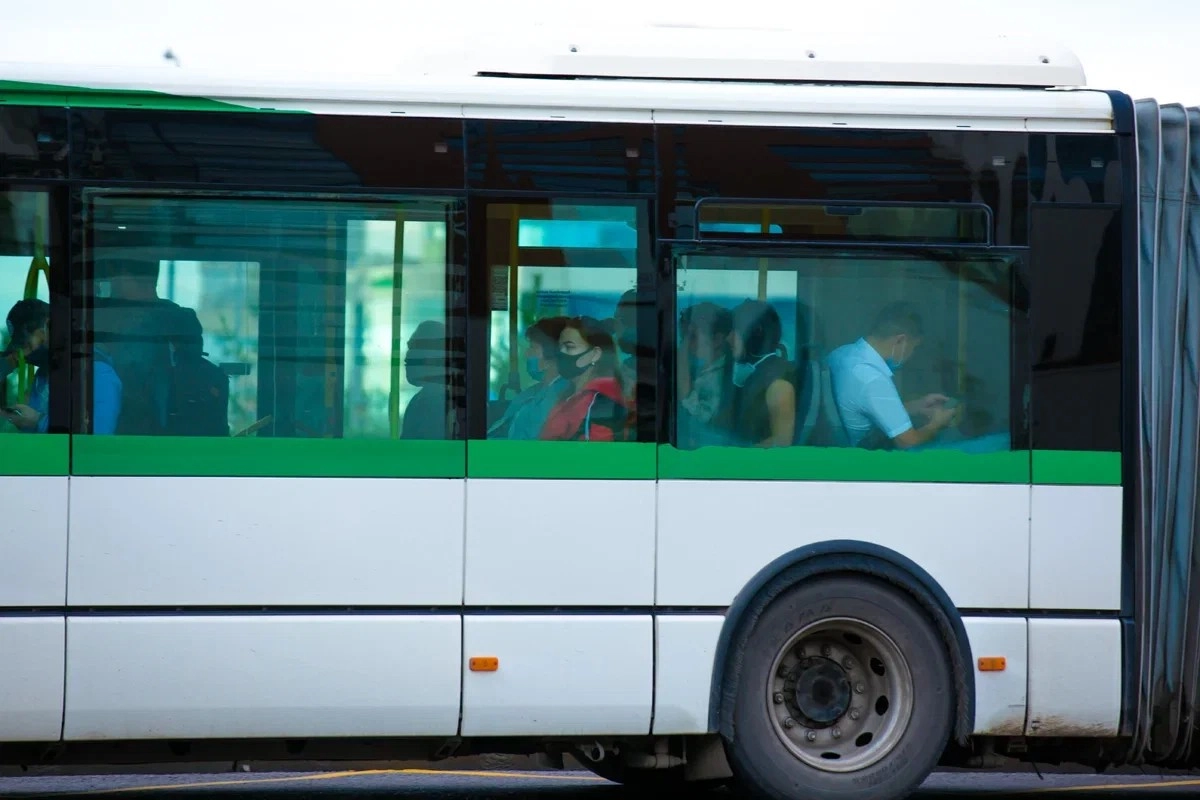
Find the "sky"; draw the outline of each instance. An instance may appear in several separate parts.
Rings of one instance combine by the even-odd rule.
[[[863,0],[831,2],[808,0],[507,0],[433,0],[339,0],[332,2],[265,0],[56,0],[44,4],[9,1],[0,33],[0,62],[30,58],[49,61],[94,58],[165,65],[161,56],[169,48],[184,67],[222,62],[232,50],[239,60],[269,57],[272,43],[312,41],[313,63],[341,63],[348,55],[385,66],[400,61],[420,62],[435,53],[449,54],[516,41],[534,41],[546,27],[585,34],[603,28],[653,24],[785,29],[810,38],[822,32],[880,34],[900,38],[914,32],[959,44],[981,35],[1031,36],[1067,47],[1082,61],[1090,88],[1121,90],[1133,96],[1200,106],[1200,63],[1193,54],[1200,38],[1200,2],[1185,0]],[[920,58],[920,45],[914,44],[914,58]]]

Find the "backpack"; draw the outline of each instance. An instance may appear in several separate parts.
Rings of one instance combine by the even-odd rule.
[[[169,368],[166,376],[167,402],[165,431],[166,435],[228,437],[230,433],[228,418],[229,390],[229,377],[220,367],[209,360],[202,348],[202,329],[194,311],[163,300],[158,307],[164,316]]]
[[[172,365],[168,386],[168,405],[166,434],[178,436],[213,436],[228,437],[230,433],[228,419],[229,377],[221,368],[206,358],[203,352],[194,353],[179,347],[173,340],[170,344]]]

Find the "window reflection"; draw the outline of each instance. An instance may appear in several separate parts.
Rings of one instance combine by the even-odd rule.
[[[408,201],[403,203],[179,197],[140,198],[99,195],[90,198],[93,212],[94,308],[91,321],[97,355],[106,351],[125,384],[126,400],[117,433],[144,435],[446,439],[460,435],[462,353],[448,333],[454,321],[447,307],[449,203]]]
[[[676,442],[684,449],[715,445],[762,447],[811,445],[910,450],[940,448],[987,452],[1012,449],[1010,409],[1012,392],[1026,389],[1012,386],[1010,296],[1013,268],[1011,259],[924,252],[919,256],[868,250],[798,256],[693,253],[677,257],[677,306],[680,310],[676,389]]]

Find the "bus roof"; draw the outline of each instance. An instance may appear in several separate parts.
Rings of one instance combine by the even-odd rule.
[[[30,49],[8,49],[0,68],[0,103],[61,102],[71,105],[248,109],[318,113],[556,120],[621,121],[871,128],[1015,130],[1102,132],[1113,130],[1111,101],[1105,93],[1083,90],[1084,74],[1075,55],[1059,47],[1016,39],[978,37],[925,44],[908,39],[803,35],[784,31],[660,27],[570,35],[533,26],[521,35],[469,42],[458,51],[430,48],[404,55],[361,38],[335,53],[301,37],[259,38],[251,48],[233,40],[198,40],[178,55],[150,39],[100,43],[87,50],[60,49],[69,60],[45,61]]]

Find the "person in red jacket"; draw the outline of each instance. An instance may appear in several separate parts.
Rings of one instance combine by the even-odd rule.
[[[541,431],[540,438],[544,440],[617,441],[627,439],[631,416],[624,393],[613,336],[600,321],[589,317],[575,317],[568,321],[560,336],[557,363],[559,375],[570,383],[570,393],[552,409]]]

